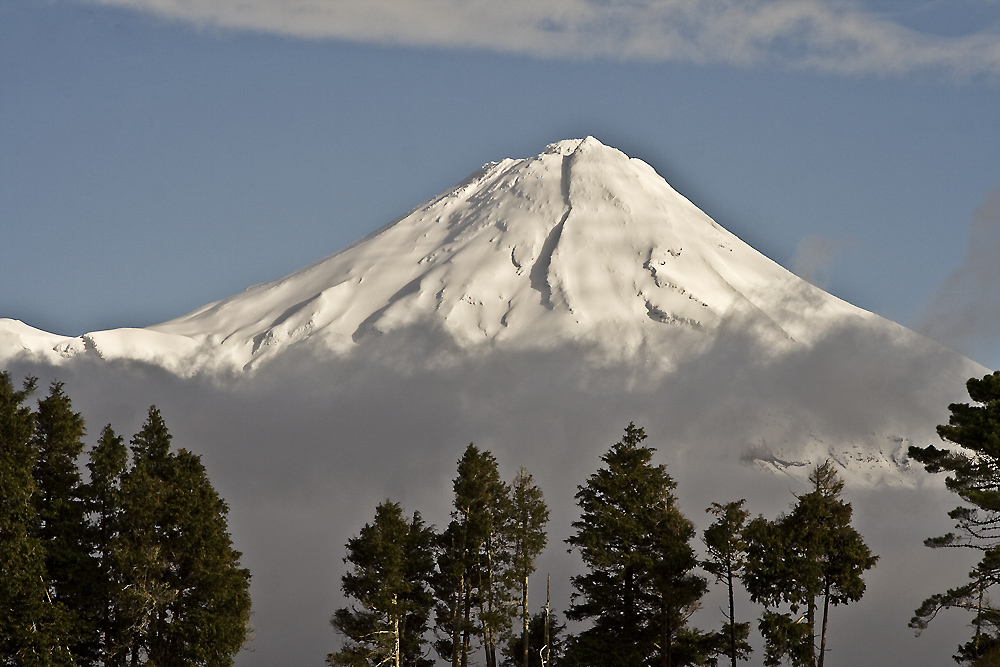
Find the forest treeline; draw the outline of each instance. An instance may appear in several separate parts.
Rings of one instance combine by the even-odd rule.
[[[158,409],[150,407],[146,421],[128,444],[107,424],[94,446],[87,451],[84,475],[79,462],[84,453],[85,422],[58,381],[33,409],[28,403],[37,381],[28,377],[18,390],[7,372],[0,372],[0,665],[24,667],[102,666],[113,667],[229,666],[247,638],[250,612],[249,571],[240,567],[240,552],[233,549],[227,526],[228,507],[213,488],[199,457],[184,449],[171,451],[171,436]]]
[[[398,503],[387,500],[376,508],[373,520],[348,542],[342,588],[351,605],[336,610],[331,622],[343,639],[341,650],[327,656],[334,667],[390,666],[430,667],[435,656],[457,667],[483,662],[487,667],[580,666],[610,667],[710,665],[748,659],[751,621],[736,618],[734,588],[740,584],[763,609],[757,625],[764,639],[764,664],[822,667],[828,646],[827,629],[830,607],[860,600],[865,590],[863,574],[878,561],[851,524],[852,506],[841,498],[843,484],[829,461],[812,469],[810,491],[800,496],[790,510],[775,519],[751,518],[743,500],[715,503],[707,509],[715,521],[700,535],[706,556],[699,558],[695,525],[678,509],[674,482],[663,464],[653,464],[654,448],[644,445],[644,429],[629,423],[621,440],[600,458],[603,465],[580,486],[575,497],[581,513],[566,544],[583,559],[584,572],[570,579],[575,591],[565,616],[583,629],[570,635],[547,602],[542,612],[530,613],[528,580],[546,543],[547,506],[530,473],[522,467],[510,484],[501,480],[495,456],[471,443],[458,462],[450,524],[439,532],[426,525],[418,511],[409,516]],[[709,578],[726,588],[730,605],[717,629],[698,629],[689,621],[709,588]]]
[[[754,616],[766,666],[822,667],[831,644],[827,627],[832,608],[858,601],[865,592],[864,575],[878,560],[852,525],[852,506],[842,498],[844,484],[829,461],[811,469],[808,490],[777,518],[751,517],[745,499],[721,499],[706,509],[713,521],[701,534],[677,506],[676,485],[663,464],[655,464],[643,429],[631,423],[574,495],[581,513],[566,544],[581,557],[584,569],[570,580],[574,593],[562,617],[574,623],[572,632],[528,584],[547,541],[548,508],[540,488],[524,467],[506,483],[492,454],[470,443],[457,463],[450,522],[440,531],[390,499],[376,506],[373,519],[347,542],[342,589],[349,602],[331,620],[343,643],[326,658],[333,667],[429,667],[438,660],[460,667],[483,662],[489,667],[625,667],[735,664],[749,658]],[[197,454],[172,447],[170,432],[155,405],[128,444],[107,424],[91,447],[84,448],[85,424],[58,381],[31,407],[37,381],[29,377],[17,389],[8,373],[0,370],[0,666],[217,667],[231,666],[250,633],[250,575],[232,544],[227,525],[228,507],[215,491]],[[909,623],[919,634],[943,610],[959,609],[972,614],[973,637],[957,649],[956,661],[978,667],[1000,664],[1000,610],[991,603],[989,591],[1000,583],[1000,376],[999,372],[966,383],[972,403],[951,404],[949,423],[937,428],[947,447],[911,447],[908,454],[932,473],[949,472],[945,483],[964,503],[949,513],[957,531],[924,541],[931,548],[972,548],[982,555],[964,583],[926,599]],[[712,582],[729,596],[715,628],[697,628],[691,620]],[[758,613],[737,610],[736,593],[741,586]]]

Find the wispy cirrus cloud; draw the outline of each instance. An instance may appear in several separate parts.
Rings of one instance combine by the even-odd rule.
[[[549,58],[595,58],[745,65],[776,63],[790,67],[845,73],[897,74],[918,70],[936,70],[959,76],[1000,75],[1000,30],[995,26],[961,36],[942,36],[916,30],[850,0],[493,0],[220,0],[82,0],[90,3],[128,8],[202,26],[263,32],[296,37],[444,48],[471,48]]]

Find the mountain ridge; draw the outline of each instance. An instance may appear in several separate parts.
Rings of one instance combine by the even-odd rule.
[[[631,358],[638,349],[652,349],[649,359],[669,370],[681,356],[703,350],[723,320],[744,316],[776,349],[809,342],[821,324],[849,318],[880,319],[810,285],[749,247],[676,192],[648,165],[588,137],[554,143],[536,157],[488,163],[459,184],[350,246],[297,271],[152,327],[92,332],[79,337],[57,337],[0,320],[0,349],[21,349],[56,363],[77,355],[144,360],[183,374],[221,368],[255,369],[290,346],[311,345],[323,353],[350,354],[370,338],[433,320],[461,347],[481,349],[483,343],[520,348],[544,347],[568,341],[591,343],[610,359]]]

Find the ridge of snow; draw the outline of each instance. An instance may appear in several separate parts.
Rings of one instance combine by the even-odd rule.
[[[537,157],[488,163],[462,183],[360,241],[297,272],[214,303],[147,330],[191,339],[176,348],[238,367],[253,367],[290,345],[317,344],[335,354],[348,354],[370,337],[435,320],[461,346],[502,345],[515,349],[546,347],[570,340],[597,345],[612,356],[626,356],[652,344],[668,367],[680,354],[704,348],[724,318],[751,317],[762,336],[770,338],[776,350],[793,342],[807,343],[829,323],[845,318],[875,317],[811,286],[745,244],[682,197],[648,165],[588,137],[552,143]]]
[[[568,342],[587,345],[611,361],[642,357],[666,372],[679,361],[707,349],[724,323],[738,323],[775,354],[812,343],[834,326],[850,321],[901,328],[823,292],[757,252],[693,205],[645,163],[589,137],[552,143],[539,156],[488,163],[456,186],[342,250],[286,276],[204,306],[184,316],[144,329],[119,329],[71,337],[55,336],[12,320],[0,320],[0,359],[23,353],[55,363],[83,354],[104,358],[131,358],[158,364],[180,374],[222,368],[253,369],[292,346],[305,346],[327,355],[351,355],[373,337],[427,324],[443,332],[461,348],[544,349]]]

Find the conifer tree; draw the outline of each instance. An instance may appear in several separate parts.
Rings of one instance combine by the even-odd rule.
[[[828,461],[814,468],[809,477],[814,490],[800,497],[790,512],[771,522],[759,517],[749,523],[743,534],[747,543],[747,561],[744,571],[744,583],[753,601],[766,606],[758,627],[765,638],[765,666],[777,665],[787,657],[795,667],[823,667],[827,648],[827,631],[830,604],[839,605],[859,600],[866,590],[862,575],[876,564],[878,557],[872,554],[859,533],[851,525],[852,507],[840,497],[844,484],[837,475],[832,463]],[[789,612],[775,611],[783,605],[788,605]]]
[[[499,476],[496,460],[491,453],[482,450],[470,443],[458,463],[458,474],[454,481],[454,506],[452,520],[440,538],[439,575],[436,582],[438,640],[434,645],[441,657],[452,661],[454,667],[468,667],[473,638],[482,637],[487,667],[496,667],[496,648],[501,642],[509,625],[509,590],[505,584],[510,561],[507,524],[509,520],[509,489]]]
[[[745,500],[740,500],[724,504],[714,503],[706,511],[718,517],[703,534],[703,540],[708,551],[709,559],[702,564],[705,569],[716,578],[716,582],[725,582],[728,594],[728,615],[723,630],[732,667],[736,667],[738,659],[747,659],[751,648],[746,640],[749,634],[750,622],[736,623],[735,616],[734,582],[740,580],[746,561],[746,544],[742,534],[750,513],[743,508]]]
[[[133,465],[121,482],[122,513],[113,568],[122,581],[121,596],[116,602],[115,620],[123,624],[128,665],[152,663],[160,667],[175,665],[203,665],[207,667],[228,667],[246,639],[250,612],[249,571],[239,566],[240,552],[233,550],[227,526],[228,507],[213,489],[199,457],[181,448],[175,455],[170,450],[171,436],[158,409],[151,406],[147,420],[132,441]]]
[[[512,589],[520,591],[520,609],[522,625],[521,635],[522,655],[521,663],[523,667],[529,667],[530,651],[530,616],[528,578],[535,570],[535,561],[546,545],[547,537],[545,529],[549,516],[549,512],[541,491],[533,482],[533,478],[523,466],[511,486],[511,517],[509,523],[512,558],[510,571]]]
[[[591,620],[593,625],[574,638],[569,651],[572,661],[581,665],[601,665],[605,667],[631,667],[655,661],[665,667],[702,662],[710,649],[705,635],[685,628],[688,619],[706,590],[705,580],[691,573],[698,561],[689,543],[695,534],[693,524],[679,512],[672,492],[676,485],[663,466],[651,464],[654,449],[640,445],[646,436],[643,430],[630,422],[621,441],[600,458],[607,466],[599,469],[575,495],[582,510],[581,520],[572,523],[577,532],[566,541],[580,553],[589,572],[571,578],[575,591],[567,617],[573,620]]]
[[[433,663],[423,656],[424,636],[433,600],[429,588],[434,563],[432,553],[433,531],[425,526],[418,512],[408,523],[399,504],[387,501],[377,507],[373,523],[364,525],[358,536],[348,541],[345,562],[352,564],[352,571],[342,575],[342,588],[345,594],[358,602],[358,606],[344,607],[336,611],[330,623],[346,638],[340,651],[329,655],[327,660],[330,665],[348,667],[374,667],[378,665],[393,667],[428,667]]]
[[[545,632],[546,614],[545,609],[532,615],[529,622],[528,643],[528,667],[542,667],[542,655],[544,650],[548,660],[546,667],[559,666],[564,650],[564,637],[566,625],[560,621],[556,613],[550,611],[548,615],[548,633]],[[503,650],[504,659],[502,663],[504,667],[523,667],[523,647],[522,638],[517,636],[511,636]]]
[[[124,574],[117,565],[117,557],[124,544],[121,532],[123,520],[123,482],[128,466],[128,450],[123,440],[108,423],[102,430],[100,437],[90,452],[87,467],[90,472],[90,480],[83,491],[92,524],[91,538],[97,571],[96,583],[92,591],[92,603],[97,648],[96,659],[107,667],[124,667],[126,658],[126,635],[123,623]]]
[[[96,564],[91,555],[91,543],[82,491],[82,483],[77,461],[84,448],[85,423],[80,414],[73,411],[70,398],[64,392],[62,382],[52,382],[48,396],[38,402],[35,430],[32,439],[36,459],[33,472],[38,492],[35,496],[38,525],[37,535],[41,541],[46,554],[46,569],[49,575],[50,597],[66,606],[72,626],[68,639],[71,651],[79,661],[87,662],[93,659],[96,648],[93,634],[94,622],[91,604],[97,576]]]
[[[916,611],[909,624],[919,634],[941,609],[960,608],[973,612],[974,635],[970,641],[959,647],[956,660],[970,662],[1000,649],[1000,611],[989,603],[988,591],[1000,581],[1000,371],[979,378],[971,378],[967,383],[967,389],[973,404],[951,404],[949,424],[938,426],[937,431],[942,439],[959,447],[946,449],[910,447],[908,456],[922,463],[929,473],[949,472],[945,486],[960,497],[963,503],[948,514],[956,523],[957,532],[925,540],[926,546],[934,548],[962,548],[980,551],[982,557],[969,574],[967,583],[930,597]]]
[[[24,403],[35,388],[35,378],[26,378],[20,391],[14,389],[9,373],[0,370],[0,665],[27,667],[73,664],[73,656],[66,640],[72,630],[72,616],[61,601],[52,598],[44,542],[39,536],[38,490],[33,473],[37,460],[36,451],[32,445],[36,416]]]

